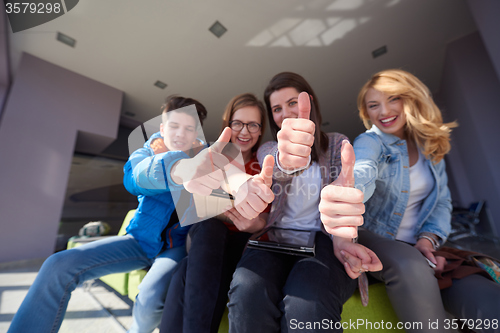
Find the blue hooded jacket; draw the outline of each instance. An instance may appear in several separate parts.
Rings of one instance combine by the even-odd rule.
[[[161,136],[159,131],[150,137],[143,147],[133,152],[124,167],[124,186],[132,194],[138,197],[139,204],[135,214],[125,231],[136,239],[149,258],[154,258],[160,253],[164,245],[168,248],[183,246],[190,226],[181,227],[180,223],[194,213],[192,207],[188,208],[182,217],[178,216],[180,221],[168,229],[166,233],[166,239],[162,241],[162,233],[168,224],[175,209],[175,204],[179,199],[183,186],[175,184],[170,177],[170,172],[174,163],[181,159],[190,158],[184,151],[170,151],[163,153],[155,154],[149,143]]]

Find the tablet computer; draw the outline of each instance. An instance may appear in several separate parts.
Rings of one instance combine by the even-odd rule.
[[[275,227],[269,227],[258,233],[252,235],[248,242],[247,246],[251,248],[301,256],[314,257],[315,253],[315,239],[316,231],[301,230],[295,229],[287,229]]]

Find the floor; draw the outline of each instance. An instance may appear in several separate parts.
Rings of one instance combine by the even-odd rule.
[[[131,316],[133,304],[130,299],[115,292],[105,284],[96,279],[80,286],[73,292],[64,321],[59,332],[64,333],[125,333],[131,325],[132,318]],[[19,307],[44,260],[30,260],[7,263],[0,263],[0,333],[6,332],[14,315]],[[466,249],[479,251],[500,259],[500,243],[484,239],[464,238],[452,245]],[[157,328],[154,333],[160,333]]]
[[[99,280],[95,280],[78,287],[72,294],[66,315],[59,332],[64,333],[125,333],[133,321],[131,316],[133,303],[129,298],[118,294]],[[35,278],[43,260],[31,260],[0,264],[0,333],[6,332],[14,315],[17,311],[29,288]],[[160,332],[156,328],[155,333]]]

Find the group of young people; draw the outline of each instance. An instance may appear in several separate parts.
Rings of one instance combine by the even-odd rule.
[[[343,134],[323,132],[320,127],[322,120],[318,98],[307,81],[297,73],[285,72],[274,75],[265,90],[263,104],[255,95],[247,93],[236,96],[229,102],[223,115],[221,136],[212,147],[195,144],[208,111],[195,99],[173,96],[163,107],[161,129],[131,155],[124,168],[124,184],[128,191],[138,196],[139,205],[125,235],[113,237],[54,254],[47,259],[12,322],[9,332],[58,332],[71,294],[79,283],[108,274],[150,267],[142,283],[134,306],[131,332],[152,332],[159,324],[161,332],[216,332],[227,305],[230,332],[289,332],[291,322],[340,322],[343,305],[355,290],[357,278],[364,272],[385,283],[388,295],[401,322],[426,322],[438,320],[443,324],[448,312],[458,318],[498,322],[477,332],[499,332],[500,286],[482,275],[475,274],[454,281],[451,287],[440,290],[434,274],[442,270],[447,260],[432,254],[445,242],[450,230],[451,208],[444,158],[450,149],[450,132],[456,123],[444,123],[427,87],[415,76],[402,70],[387,70],[375,74],[362,88],[358,97],[359,115],[368,129],[351,144]],[[183,226],[195,213],[192,195],[208,195],[226,183],[225,165],[236,164],[222,152],[229,143],[240,149],[244,164],[239,167],[245,175],[244,191],[233,187],[235,205],[224,212],[225,219],[213,218],[191,225]],[[270,226],[315,231],[315,257],[305,257],[247,248],[246,244],[252,234]],[[181,217],[174,208],[181,197],[191,202]],[[260,145],[267,120],[274,140]],[[192,241],[188,253],[185,246],[187,234]],[[419,332],[436,331],[424,325]],[[331,331],[343,331],[336,326]]]

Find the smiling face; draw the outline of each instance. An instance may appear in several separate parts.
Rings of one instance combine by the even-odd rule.
[[[299,92],[295,88],[291,87],[287,87],[273,92],[270,96],[269,99],[274,121],[279,128],[281,128],[283,120],[287,118],[298,118],[298,98]]]
[[[188,151],[192,146],[197,137],[196,122],[192,116],[181,112],[171,111],[167,113],[167,121],[160,126],[160,131],[166,146],[170,151]]]
[[[400,96],[391,96],[373,88],[369,88],[365,96],[365,102],[366,108],[370,121],[382,131],[383,133],[392,134],[402,139],[404,139],[406,121],[406,117],[403,108],[403,102]]]
[[[261,129],[255,133],[250,133],[248,130],[248,126],[244,126],[239,132],[232,130],[231,142],[238,146],[243,154],[250,151],[254,146],[257,142],[261,133]],[[248,124],[253,123],[261,124],[261,112],[257,106],[246,106],[234,112],[231,121],[237,121]]]

